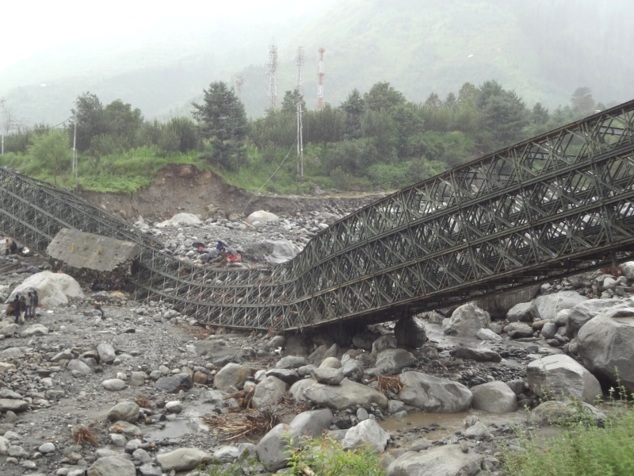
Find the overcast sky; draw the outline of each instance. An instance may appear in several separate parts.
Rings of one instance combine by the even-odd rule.
[[[0,6],[1,30],[3,42],[0,52],[0,70],[20,60],[53,47],[100,40],[132,38],[150,30],[160,30],[161,24],[182,25],[185,29],[188,23],[216,19],[221,16],[229,21],[239,21],[243,24],[278,19],[298,14],[307,9],[324,9],[336,0],[180,0],[167,2],[163,0],[111,0],[103,3],[86,0],[4,0]]]

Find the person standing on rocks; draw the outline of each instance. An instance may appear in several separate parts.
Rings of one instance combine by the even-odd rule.
[[[23,294],[19,299],[19,323],[21,324],[25,323],[25,315],[27,311],[27,302],[26,298]]]
[[[19,324],[20,316],[20,307],[21,307],[19,294],[16,294],[16,295],[13,302],[13,309],[14,319],[16,324]]]
[[[26,300],[27,306],[25,318],[32,318],[34,317],[33,296],[32,291],[28,291],[27,294]]]
[[[33,303],[32,316],[35,317],[36,317],[36,310],[39,304],[39,297],[37,289],[33,289],[32,292],[33,299]]]

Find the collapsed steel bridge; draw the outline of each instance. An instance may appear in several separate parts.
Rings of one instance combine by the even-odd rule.
[[[0,168],[0,230],[42,253],[61,228],[70,228],[137,243],[142,250],[132,277],[137,299],[152,298],[171,302],[177,309],[213,325],[238,328],[292,330],[345,322],[374,323],[455,305],[495,293],[634,259],[634,100],[483,157],[402,190],[361,209],[339,221],[315,236],[295,259],[269,269],[212,269],[183,262],[163,252],[163,244],[67,191]]]

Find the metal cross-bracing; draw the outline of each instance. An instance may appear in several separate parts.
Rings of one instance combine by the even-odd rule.
[[[315,236],[295,259],[269,269],[228,270],[200,267],[165,254],[162,244],[66,191],[0,168],[0,229],[41,252],[61,228],[73,228],[138,243],[143,249],[133,273],[136,297],[166,300],[178,309],[214,325],[229,327],[290,330],[344,321],[377,322],[461,303],[490,294],[634,258],[634,100],[468,163],[400,191],[355,212]]]

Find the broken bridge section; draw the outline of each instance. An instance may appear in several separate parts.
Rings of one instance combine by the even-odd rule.
[[[252,329],[293,330],[351,321],[365,323],[385,321],[429,310],[440,309],[509,290],[634,259],[634,101],[628,102],[469,162],[404,189],[359,210],[317,234],[293,260],[271,268],[232,270],[197,266],[164,253],[162,244],[67,191],[0,168],[0,230],[41,253],[63,227],[134,243],[142,250],[131,273],[137,299],[152,298],[169,302],[177,309],[212,325]]]
[[[100,287],[104,289],[121,289],[126,285],[141,252],[141,247],[135,243],[68,228],[62,228],[48,246],[46,251],[55,269],[61,269],[79,279],[92,283],[93,287]]]

